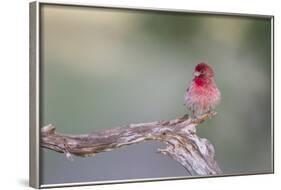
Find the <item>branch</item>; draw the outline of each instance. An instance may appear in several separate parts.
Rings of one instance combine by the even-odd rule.
[[[53,150],[61,153],[65,153],[68,158],[72,158],[71,155],[82,156],[82,157],[93,156],[98,153],[112,150],[124,146],[151,140],[159,141],[167,144],[167,148],[157,150],[161,153],[168,156],[177,161],[186,169],[189,175],[217,175],[222,173],[217,163],[214,158],[215,154],[214,147],[207,139],[201,138],[196,135],[196,126],[217,114],[214,112],[203,115],[193,120],[186,115],[181,118],[174,119],[169,121],[159,121],[147,123],[130,124],[129,126],[113,128],[82,135],[69,135],[57,133],[53,125],[47,125],[41,129],[41,147]]]

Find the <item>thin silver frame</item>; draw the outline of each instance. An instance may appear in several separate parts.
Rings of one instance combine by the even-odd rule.
[[[240,176],[245,175],[268,174],[274,174],[274,15],[247,14],[203,11],[179,9],[171,9],[151,7],[116,6],[116,5],[87,4],[83,3],[74,3],[47,1],[41,0],[30,3],[30,16],[29,20],[30,34],[30,64],[29,68],[30,74],[30,116],[29,133],[30,137],[29,144],[29,186],[36,188],[42,188],[61,187],[90,185],[122,183],[141,182],[169,180],[174,180],[198,178],[215,177]],[[232,16],[239,16],[271,19],[271,155],[271,172],[251,173],[245,173],[241,174],[239,173],[233,174],[205,176],[187,176],[169,177],[145,179],[121,180],[108,181],[88,182],[54,184],[40,184],[40,177],[41,170],[40,165],[40,95],[40,42],[40,31],[41,6],[46,4],[51,5],[77,6],[84,7],[109,8],[117,9],[144,10],[154,11],[175,12],[205,14],[213,15]]]

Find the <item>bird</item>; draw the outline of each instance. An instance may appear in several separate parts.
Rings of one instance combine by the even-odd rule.
[[[213,68],[209,65],[203,62],[200,63],[196,65],[193,73],[194,77],[190,85],[187,89],[185,93],[184,102],[184,104],[187,108],[192,114],[192,118],[197,118],[202,115],[207,113],[211,113],[218,104],[220,103],[221,99],[221,93],[216,84],[214,76],[214,72]]]

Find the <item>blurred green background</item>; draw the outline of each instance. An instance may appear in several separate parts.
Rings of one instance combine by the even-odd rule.
[[[216,159],[225,174],[242,174],[272,172],[271,122],[271,19],[236,16],[223,16],[203,14],[99,8],[47,5],[42,6],[41,44],[42,90],[42,126],[51,123],[55,125],[60,132],[73,134],[88,133],[95,130],[120,126],[133,123],[172,119],[185,114],[187,110],[183,105],[184,93],[193,78],[192,74],[195,64],[204,61],[213,66],[216,74],[216,81],[222,93],[222,101],[216,110],[219,114],[198,127],[198,135],[208,139],[215,145]],[[41,180],[43,184],[148,178],[186,176],[186,171],[176,161],[156,153],[157,148],[165,146],[158,142],[147,142],[100,154],[92,158],[74,157],[74,163],[67,160],[64,155],[44,149],[41,164],[43,168]]]

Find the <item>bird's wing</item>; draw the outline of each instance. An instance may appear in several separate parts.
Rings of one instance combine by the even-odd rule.
[[[186,106],[186,97],[187,93],[189,90],[189,88],[187,88],[186,91],[184,98],[184,104],[182,104]]]

